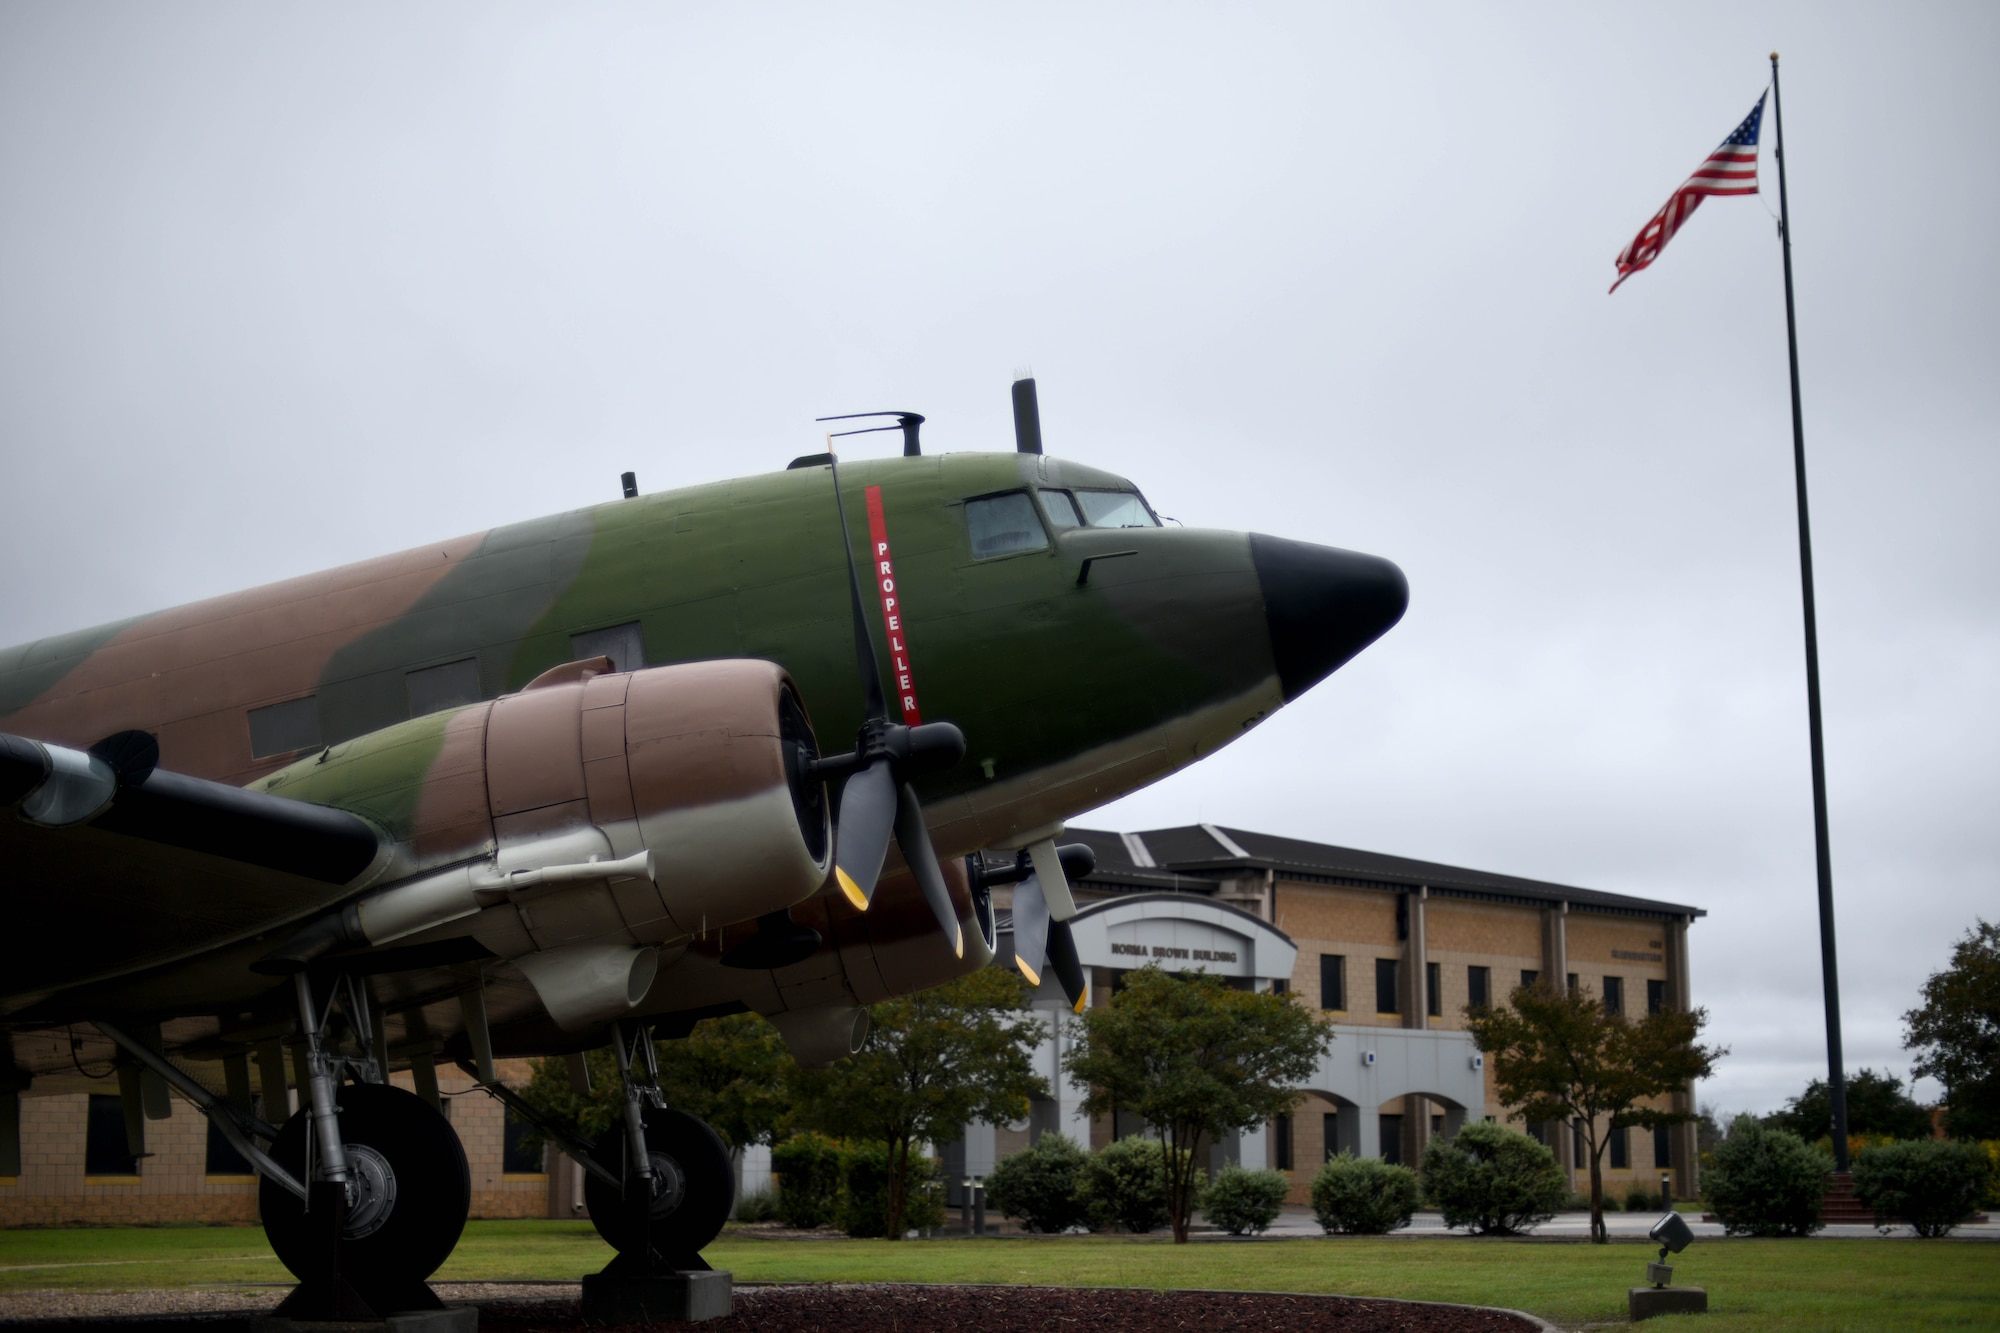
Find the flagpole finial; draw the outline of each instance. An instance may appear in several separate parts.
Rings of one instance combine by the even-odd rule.
[[[1779,53],[1775,51],[1770,53],[1770,59],[1775,63],[1779,58]]]

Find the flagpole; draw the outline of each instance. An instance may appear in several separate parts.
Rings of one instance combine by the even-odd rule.
[[[1836,1173],[1849,1171],[1848,1122],[1840,1018],[1834,914],[1830,858],[1816,625],[1790,237],[1777,52],[1770,54],[1780,200],[1780,232],[1782,244],[1799,535],[1820,934],[1831,1113],[1832,1144]]]

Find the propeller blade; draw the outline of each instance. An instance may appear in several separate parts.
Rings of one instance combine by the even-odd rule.
[[[924,821],[920,804],[912,787],[906,783],[900,785],[895,827],[896,841],[943,933],[952,942],[955,956],[962,959],[965,952],[962,931]]]
[[[1076,908],[1062,861],[1053,839],[1043,839],[1029,846],[1028,850],[1036,877],[1039,881],[1052,918],[1066,922],[1076,915]]]
[[[865,717],[870,721],[886,720],[888,713],[881,685],[879,661],[875,652],[873,637],[864,608],[862,589],[840,487],[837,460],[830,450],[828,455],[841,531],[843,549],[849,576],[852,621],[858,670],[862,686]]]
[[[898,799],[897,786],[887,759],[879,759],[849,776],[842,787],[836,838],[836,877],[845,896],[856,909],[866,911],[879,878],[896,818]]]
[[[1075,1012],[1080,1014],[1083,1010],[1087,996],[1086,980],[1069,921],[1052,921],[1049,930],[1047,948],[1048,960]]]
[[[1013,902],[1013,920],[1015,963],[1032,985],[1040,986],[1047,951],[1050,925],[1049,910],[1037,877],[1029,876],[1015,887]]]

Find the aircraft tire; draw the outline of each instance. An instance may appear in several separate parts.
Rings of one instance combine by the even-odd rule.
[[[461,1143],[449,1122],[429,1103],[410,1092],[389,1085],[359,1084],[339,1088],[340,1130],[369,1183],[372,1196],[351,1211],[339,1249],[341,1270],[359,1290],[396,1291],[426,1280],[450,1254],[460,1238],[470,1205],[470,1171]],[[260,1208],[269,1243],[289,1271],[303,1279],[318,1269],[303,1201],[267,1178],[260,1187]],[[300,1180],[305,1178],[305,1148],[311,1128],[309,1110],[303,1108],[285,1122],[270,1150],[272,1157]]]
[[[592,1221],[604,1239],[622,1254],[644,1254],[648,1244],[666,1258],[695,1254],[717,1236],[733,1210],[736,1184],[728,1151],[720,1137],[706,1122],[679,1110],[648,1108],[645,1113],[647,1143],[656,1169],[667,1168],[676,1184],[660,1197],[646,1202],[629,1199],[594,1175],[585,1179],[585,1198]],[[614,1123],[597,1141],[591,1155],[615,1175],[623,1172],[627,1138],[623,1123]]]

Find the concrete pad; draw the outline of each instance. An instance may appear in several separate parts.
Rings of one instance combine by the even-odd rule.
[[[273,1315],[264,1315],[253,1318],[249,1324],[250,1333],[477,1333],[479,1320],[477,1306],[458,1305],[436,1310],[407,1312],[390,1314],[380,1321],[304,1321]]]
[[[582,1281],[581,1317],[588,1324],[624,1324],[658,1322],[697,1322],[726,1317],[733,1313],[732,1278],[728,1271],[687,1271],[661,1276],[628,1277],[602,1273],[585,1276]]]
[[[1707,1300],[1705,1288],[1681,1286],[1677,1287],[1657,1287],[1646,1286],[1629,1288],[1628,1307],[1631,1320],[1638,1321],[1659,1315],[1683,1313],[1707,1313]]]

